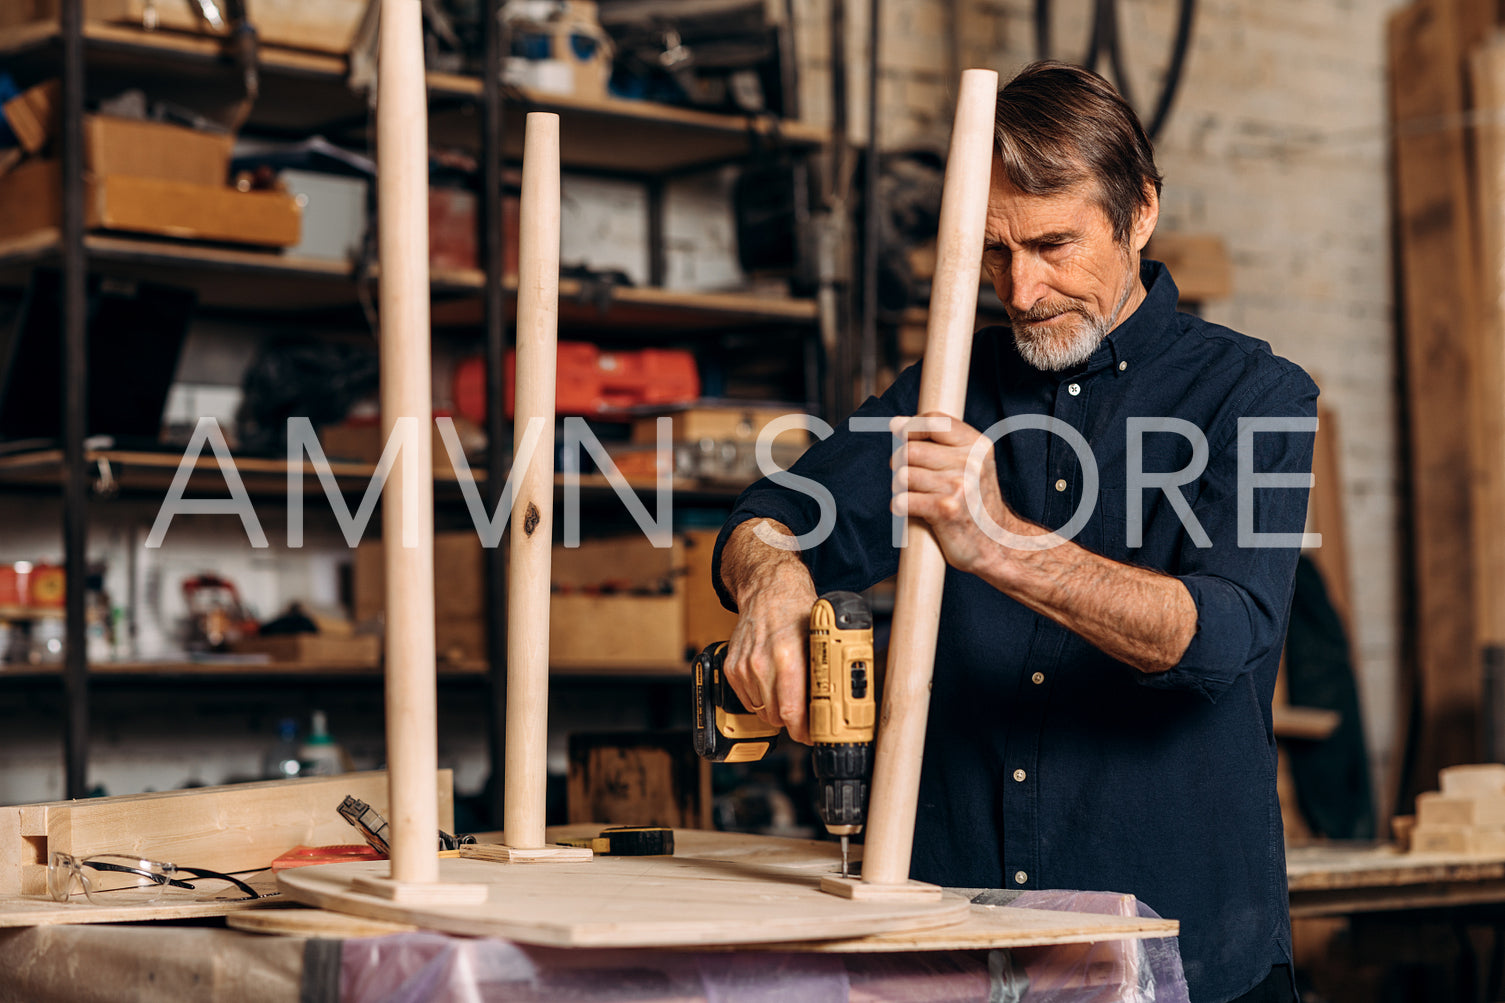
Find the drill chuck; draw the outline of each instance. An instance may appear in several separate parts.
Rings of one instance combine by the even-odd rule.
[[[865,823],[865,810],[868,801],[872,743],[844,743],[831,745],[817,744],[812,749],[813,771],[817,779],[817,813],[826,829],[836,835],[849,835],[859,831]]]

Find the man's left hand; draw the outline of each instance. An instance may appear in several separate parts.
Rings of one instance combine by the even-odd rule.
[[[897,514],[922,519],[929,525],[949,564],[963,571],[976,574],[989,565],[995,567],[1005,548],[984,529],[984,520],[1014,536],[1037,536],[1047,531],[1020,518],[1001,497],[993,448],[981,433],[957,418],[935,423],[942,415],[926,414],[921,421],[900,415],[890,420],[891,433],[908,438],[894,454],[891,463],[894,471],[892,510]],[[929,424],[944,424],[944,428],[930,429]]]

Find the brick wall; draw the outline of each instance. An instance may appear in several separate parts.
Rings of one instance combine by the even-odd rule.
[[[1234,294],[1205,308],[1208,318],[1260,338],[1313,373],[1338,420],[1361,694],[1375,777],[1382,792],[1404,719],[1396,701],[1401,607],[1398,585],[1401,475],[1397,460],[1398,428],[1385,134],[1384,25],[1394,0],[1201,0],[1180,95],[1157,151],[1166,180],[1161,230],[1214,234],[1226,241],[1233,260]],[[1005,78],[1034,57],[1033,3],[1028,0],[885,0],[880,46],[880,143],[888,148],[918,142],[943,145],[951,127],[949,99],[960,66],[996,67]],[[1146,116],[1174,33],[1175,0],[1126,0],[1121,5],[1131,88]],[[803,106],[814,121],[829,122],[828,4],[802,4],[797,36],[804,68]],[[866,4],[850,4],[852,132],[865,138]],[[1052,26],[1058,56],[1078,58],[1087,39],[1085,0],[1058,0]]]

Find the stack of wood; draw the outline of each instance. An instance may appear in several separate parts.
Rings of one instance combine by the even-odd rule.
[[[1409,465],[1411,559],[1415,569],[1412,627],[1416,639],[1414,769],[1401,794],[1404,802],[1443,767],[1476,761],[1483,747],[1484,665],[1505,652],[1505,523],[1497,516],[1505,507],[1505,362],[1505,46],[1497,4],[1480,0],[1420,0],[1394,14],[1388,27],[1395,180],[1395,208]]]
[[[1416,797],[1416,815],[1395,819],[1393,825],[1399,842],[1412,853],[1458,855],[1483,858],[1505,858],[1505,764],[1485,763],[1455,766],[1442,770],[1439,775],[1440,790],[1421,793]],[[1409,841],[1403,838],[1409,832]]]

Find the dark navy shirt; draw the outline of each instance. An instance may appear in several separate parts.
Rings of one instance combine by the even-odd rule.
[[[1317,390],[1305,373],[1258,341],[1177,311],[1178,291],[1162,264],[1144,262],[1145,301],[1081,365],[1062,373],[1039,372],[1019,358],[1008,328],[986,328],[975,336],[964,420],[981,431],[1012,415],[1052,415],[1085,437],[1099,474],[1090,516],[1075,541],[1109,558],[1162,571],[1183,581],[1198,609],[1195,635],[1178,665],[1158,675],[1138,672],[971,575],[947,568],[912,860],[912,877],[949,886],[1105,890],[1133,893],[1163,916],[1180,919],[1182,956],[1192,999],[1201,1003],[1233,999],[1290,959],[1288,905],[1270,704],[1286,628],[1307,499]],[[862,590],[896,573],[900,551],[891,544],[889,434],[855,432],[845,423],[790,468],[831,490],[837,516],[829,539],[802,552],[818,590]],[[1020,516],[1054,529],[1064,526],[1084,500],[1085,466],[1064,436],[1027,429],[1003,435],[994,449],[1003,497]],[[1142,538],[1130,546],[1131,419],[1164,417],[1187,421],[1206,437],[1206,468],[1176,489],[1202,532],[1194,532],[1162,488],[1140,488]],[[764,479],[743,493],[717,544],[715,582],[720,590],[719,550],[732,528],[751,517],[770,516],[800,534],[817,526],[821,507],[806,487],[782,487]],[[1164,430],[1143,432],[1140,469],[1153,477],[1196,468],[1192,438]],[[883,418],[917,411],[918,366],[855,413]],[[1245,463],[1245,537],[1264,546],[1240,545],[1240,450]],[[1265,418],[1298,418],[1299,431],[1269,432]]]

